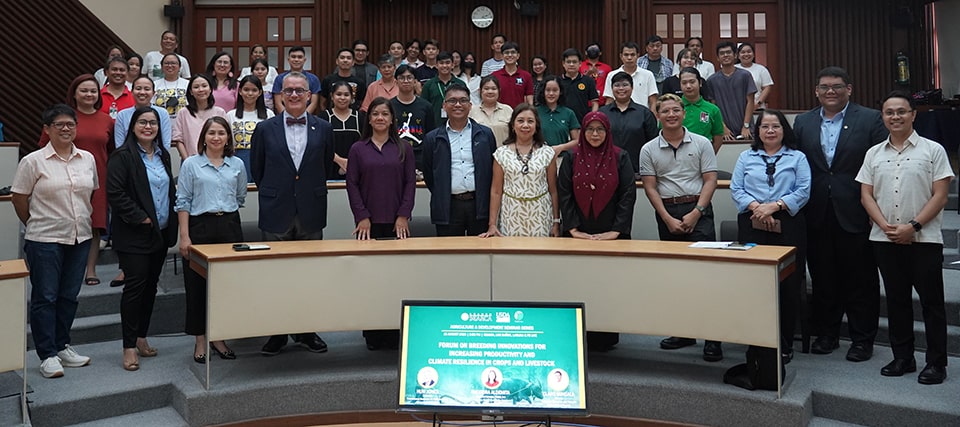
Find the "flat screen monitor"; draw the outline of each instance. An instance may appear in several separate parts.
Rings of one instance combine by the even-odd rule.
[[[587,415],[585,328],[584,303],[404,301],[402,308],[399,378],[399,411],[488,415],[493,416],[515,414],[548,415]]]

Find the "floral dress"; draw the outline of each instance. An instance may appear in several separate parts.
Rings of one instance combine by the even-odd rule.
[[[503,195],[499,217],[499,231],[506,236],[518,236],[549,237],[553,223],[552,200],[548,190],[547,169],[554,160],[554,151],[551,147],[544,145],[533,150],[529,156],[517,154],[515,143],[498,147],[494,154],[495,159],[504,171]],[[526,173],[523,173],[526,165]]]

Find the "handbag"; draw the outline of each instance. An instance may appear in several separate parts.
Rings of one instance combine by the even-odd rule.
[[[757,346],[749,346],[746,353],[747,363],[737,365],[727,370],[724,375],[723,383],[734,385],[749,390],[765,390],[776,391],[778,386],[777,373],[777,349]],[[785,368],[781,367],[781,382],[785,375]]]

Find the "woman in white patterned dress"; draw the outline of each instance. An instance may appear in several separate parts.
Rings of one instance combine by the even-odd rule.
[[[488,231],[479,237],[510,236],[555,237],[559,235],[560,218],[556,184],[557,166],[553,149],[545,144],[535,106],[523,103],[513,111],[510,123],[508,140],[494,152],[493,177],[490,199],[490,219]]]

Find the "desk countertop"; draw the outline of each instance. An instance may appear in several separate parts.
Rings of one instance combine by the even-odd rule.
[[[476,237],[426,237],[401,240],[366,241],[340,240],[269,242],[270,250],[237,252],[232,250],[231,244],[205,245],[196,245],[191,248],[196,258],[206,261],[231,261],[314,256],[448,254],[480,253],[501,254],[583,255],[693,259],[760,264],[780,264],[795,253],[794,247],[772,246],[758,246],[746,251],[689,248],[689,242],[642,241],[638,240],[592,241],[563,238],[500,237],[484,239]]]

